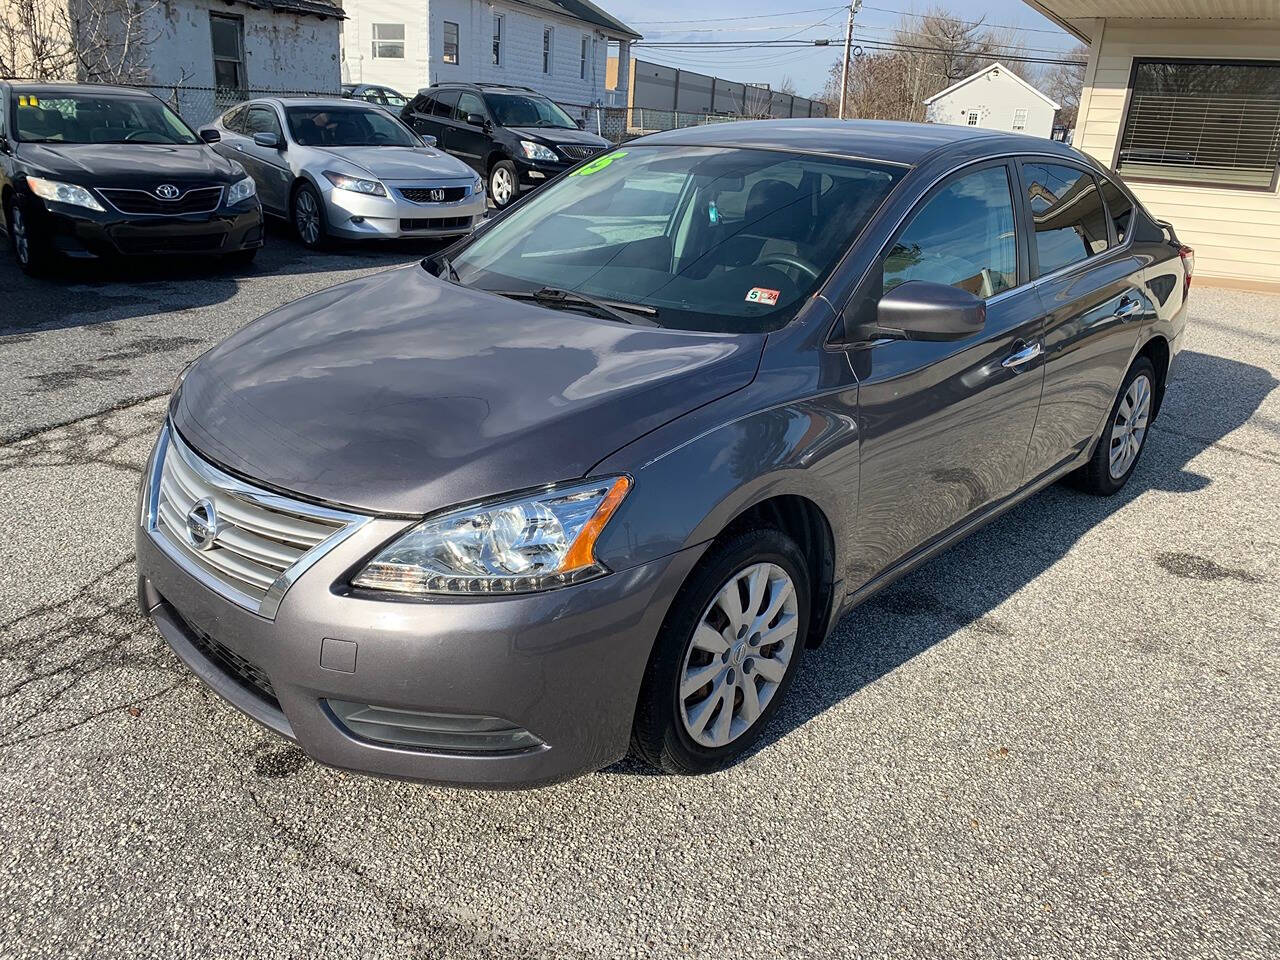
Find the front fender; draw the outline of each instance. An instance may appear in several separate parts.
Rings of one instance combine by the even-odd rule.
[[[633,490],[609,524],[596,547],[596,556],[613,570],[625,569],[713,539],[735,518],[754,505],[772,497],[790,495],[804,497],[816,504],[828,521],[835,545],[837,578],[847,565],[846,553],[857,505],[858,437],[855,390],[843,390],[744,412],[757,385],[694,411],[622,448],[598,465],[592,473],[629,473],[635,481]]]

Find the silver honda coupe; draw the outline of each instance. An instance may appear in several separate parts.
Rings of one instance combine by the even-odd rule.
[[[235,105],[199,133],[222,154],[241,163],[254,180],[265,212],[289,219],[304,246],[319,247],[330,238],[446,237],[468,234],[485,213],[486,200],[482,181],[469,167],[418,136],[383,109],[349,100],[312,98],[264,98]]]

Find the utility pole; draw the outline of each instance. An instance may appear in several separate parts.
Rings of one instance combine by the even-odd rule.
[[[862,0],[851,0],[847,25],[844,53],[838,115],[840,119],[844,119],[846,114],[847,88],[851,54],[853,30],[855,17],[862,4]]]

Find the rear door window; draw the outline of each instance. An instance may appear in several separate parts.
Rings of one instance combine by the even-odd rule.
[[[910,280],[923,280],[957,287],[985,299],[1017,285],[1017,249],[1013,195],[1007,166],[1001,164],[957,176],[935,193],[916,211],[884,260],[884,292]]]
[[[1034,227],[1034,245],[1038,258],[1039,276],[1045,275],[1104,252],[1110,244],[1106,210],[1093,175],[1079,168],[1063,164],[1024,162],[1022,166],[1028,201]]]
[[[435,95],[432,109],[432,115],[436,117],[445,118],[451,118],[453,111],[458,99],[458,92],[445,90],[440,92]]]
[[[1118,186],[1104,177],[1100,182],[1108,213],[1114,226],[1117,242],[1123,245],[1130,233],[1134,210],[1133,204]]]

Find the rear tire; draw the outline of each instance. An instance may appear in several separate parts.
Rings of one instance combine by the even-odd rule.
[[[1137,359],[1126,374],[1090,461],[1070,476],[1073,486],[1099,497],[1113,495],[1123,487],[1135,469],[1145,446],[1154,409],[1156,376],[1153,364],[1146,356]]]
[[[660,631],[642,683],[632,735],[632,751],[651,766],[670,774],[701,774],[721,769],[735,763],[749,750],[786,696],[804,654],[810,611],[809,573],[802,552],[792,539],[775,529],[746,531],[712,547],[680,589]]]
[[[295,233],[302,244],[309,249],[316,250],[321,249],[328,243],[328,232],[323,200],[317,190],[307,182],[295,189],[291,202],[290,217]]]
[[[519,196],[519,181],[515,165],[510,160],[500,160],[493,165],[490,171],[488,189],[489,195],[497,209],[502,209],[508,206]]]

